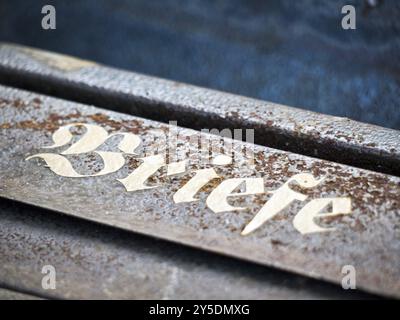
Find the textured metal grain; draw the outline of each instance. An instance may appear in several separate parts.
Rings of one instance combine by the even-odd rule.
[[[0,300],[38,300],[41,298],[36,296],[35,296],[8,289],[0,288]]]
[[[357,292],[349,292],[335,286],[272,269],[155,239],[73,218],[52,213],[42,209],[24,205],[0,198],[0,282],[4,285],[49,298],[69,299],[320,299],[371,298],[371,296]],[[41,286],[42,275],[41,270],[46,263],[56,267],[56,290],[44,290]],[[10,298],[3,293],[0,289],[0,298]]]
[[[123,71],[99,65],[88,65],[87,60],[81,63],[81,67],[68,70],[58,67],[64,59],[70,61],[64,56],[56,56],[43,51],[3,43],[0,47],[0,79],[2,83],[45,93],[76,101],[124,112],[159,121],[177,120],[180,126],[196,129],[211,128],[255,128],[255,143],[262,145],[320,158],[395,175],[400,175],[400,132],[398,131],[358,122],[345,118],[330,116],[267,102],[197,87],[130,72]]]
[[[218,173],[223,179],[231,177],[264,177],[266,190],[274,190],[296,173],[309,172],[316,177],[326,177],[319,187],[301,191],[311,198],[330,197],[350,197],[353,201],[353,212],[349,215],[326,219],[324,225],[337,228],[336,232],[302,235],[293,228],[291,221],[303,204],[295,203],[254,233],[246,237],[240,235],[241,230],[268,199],[268,195],[241,197],[233,202],[250,208],[240,213],[232,212],[215,214],[205,206],[205,200],[214,184],[203,189],[198,194],[200,201],[186,204],[174,204],[172,197],[175,191],[181,187],[183,178],[167,178],[161,174],[156,174],[151,182],[163,184],[160,188],[128,193],[116,179],[123,177],[136,167],[136,163],[130,163],[116,174],[80,179],[65,178],[56,175],[38,161],[23,161],[26,157],[41,151],[40,146],[49,145],[52,132],[62,125],[77,122],[97,123],[110,131],[121,131],[138,133],[143,139],[143,146],[152,143],[156,130],[169,130],[167,125],[147,120],[5,87],[0,87],[1,104],[0,109],[1,128],[0,191],[1,196],[93,221],[252,261],[305,275],[338,283],[342,279],[341,269],[343,265],[353,265],[357,271],[357,286],[368,291],[386,295],[399,296],[400,290],[399,274],[400,256],[399,212],[400,182],[399,178],[268,148],[242,143],[237,144],[253,149],[255,154],[255,166],[250,166],[240,155],[232,165],[218,168]],[[187,141],[187,137],[200,134],[196,131],[180,128],[180,144],[192,154],[197,153],[197,146]],[[78,159],[73,162],[78,170],[98,170],[101,164],[97,159]],[[201,167],[201,162],[192,167]]]

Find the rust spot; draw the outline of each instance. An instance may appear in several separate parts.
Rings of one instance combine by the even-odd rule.
[[[0,125],[0,129],[7,129],[11,128],[11,124],[9,123],[4,123]]]
[[[87,116],[96,123],[105,125],[109,127],[114,131],[119,131],[123,129],[123,130],[137,134],[142,131],[141,129],[142,121],[136,120],[131,120],[119,121],[113,120],[107,115],[101,113],[97,113],[95,114]]]
[[[12,101],[11,105],[16,108],[22,108],[26,107],[26,103],[20,99],[14,99],[16,100]]]
[[[10,100],[2,98],[0,98],[0,107],[4,107],[10,104]]]
[[[282,242],[282,241],[274,239],[271,239],[270,241],[272,245],[279,245],[281,246],[286,244]]]

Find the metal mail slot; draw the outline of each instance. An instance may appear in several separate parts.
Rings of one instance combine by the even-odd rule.
[[[21,206],[20,218],[29,217],[19,228],[12,225],[18,220],[12,213],[15,203],[5,200],[2,228],[2,285],[27,292],[47,296],[36,284],[41,274],[31,275],[45,261],[56,260],[66,282],[51,297],[109,297],[176,297],[177,281],[184,292],[195,297],[221,297],[221,287],[230,288],[232,297],[264,298],[276,295],[296,297],[297,291],[289,287],[271,283],[271,278],[262,274],[266,269],[282,280],[290,273],[295,284],[304,276],[340,285],[342,265],[356,266],[358,287],[370,293],[396,297],[399,293],[399,215],[400,181],[397,175],[399,132],[392,130],[262,102],[111,69],[65,56],[6,45],[0,48],[1,74],[12,74],[26,84],[40,78],[54,80],[53,88],[63,88],[72,101],[74,88],[81,93],[101,93],[113,110],[110,100],[135,102],[129,112],[143,117],[133,116],[6,86],[0,87],[1,107],[1,197],[28,204]],[[337,131],[321,133],[321,142],[332,141],[333,150],[349,151],[348,164],[359,152],[357,167],[339,164],[334,152],[324,153],[320,142],[313,157],[282,150],[264,146],[234,140],[186,128],[173,126],[151,120],[157,105],[166,122],[180,113],[199,115],[200,123],[184,122],[184,126],[199,129],[203,120],[227,118],[230,129],[235,123],[247,128],[258,121],[258,132],[263,129],[266,137],[277,137],[271,146],[280,147],[288,136],[293,145],[314,138],[308,126],[290,126],[288,114],[299,123],[322,126],[335,120]],[[310,297],[321,295],[339,295],[334,286],[323,287],[315,280],[304,280]],[[131,234],[132,232],[188,246],[173,259],[155,247],[160,246],[168,252],[177,252],[176,245]],[[211,289],[195,294],[190,287],[194,279],[208,282]],[[144,291],[121,290],[128,278],[140,284]],[[201,265],[206,253],[197,253],[198,249],[216,253],[210,256],[218,267]],[[23,246],[21,257],[13,250],[29,234],[33,234]],[[272,118],[272,124],[255,114],[262,106],[267,110],[263,116]],[[93,285],[98,277],[109,279],[105,288]],[[67,234],[53,219],[74,229]],[[249,106],[238,115],[234,113],[240,103]],[[363,169],[379,162],[379,172]],[[40,262],[31,260],[28,253],[33,249]],[[102,75],[113,75],[114,83],[102,80]],[[246,279],[243,285],[233,281],[238,275]],[[126,93],[124,81],[136,84]],[[188,262],[186,256],[193,257],[200,265]],[[341,139],[339,132],[346,132],[350,139]],[[318,159],[320,152],[332,161]],[[128,267],[141,271],[133,276]],[[156,251],[150,256],[143,247]],[[45,239],[46,249],[42,249],[41,238]],[[123,239],[115,238],[122,229]],[[156,283],[165,289],[156,291]],[[55,254],[61,249],[70,253]],[[206,142],[205,151],[198,146]],[[196,270],[188,271],[189,266],[196,266]],[[34,223],[38,218],[44,226]],[[61,219],[57,212],[65,214]],[[272,271],[271,267],[284,271]]]

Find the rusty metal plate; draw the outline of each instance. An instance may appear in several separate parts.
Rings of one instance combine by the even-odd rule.
[[[199,155],[198,138],[209,139],[221,147],[221,154],[226,153],[225,147],[231,140],[100,109],[5,87],[0,87],[0,114],[1,123],[0,196],[20,201],[85,219],[260,263],[312,277],[340,283],[342,265],[353,265],[357,271],[357,287],[372,292],[393,296],[400,295],[400,245],[399,218],[400,178],[277,150],[236,141],[233,162],[226,165],[223,161],[207,162],[208,156]],[[166,159],[168,165],[162,166],[142,185],[138,172],[146,172],[139,157],[165,155],[166,145],[161,138],[164,132],[178,130],[177,150]],[[110,134],[122,133],[139,138],[142,144],[132,152],[121,152],[133,143],[113,136],[93,152],[74,154],[85,133],[89,133],[89,127],[99,131],[89,142],[98,141],[104,129]],[[194,201],[179,202],[190,194],[182,192],[201,169],[214,169],[218,177],[205,184],[194,196]],[[107,160],[103,165],[100,155],[104,160],[111,152],[121,154],[125,162],[120,169],[109,174],[98,175],[118,163]],[[52,149],[43,147],[61,143],[70,128],[73,133],[73,144]],[[246,178],[250,181],[245,190],[227,185],[226,181],[233,182],[232,178]],[[59,156],[67,159],[74,169],[75,177],[59,176],[67,167],[61,164]],[[180,172],[181,166],[172,164],[174,155],[189,161],[182,174],[168,174]],[[264,218],[276,210],[276,215],[258,225],[252,220],[262,212]],[[56,155],[56,162],[47,157],[46,163],[36,155],[44,153]],[[291,201],[282,211],[278,209],[289,197],[296,197],[303,201]],[[244,207],[244,210],[219,210],[228,206]],[[228,204],[222,194],[228,191],[233,192]],[[89,126],[65,127],[74,123],[83,123]],[[136,172],[135,178],[128,183],[125,178]],[[242,150],[251,150],[255,159],[249,157]],[[153,157],[147,164],[154,165],[158,160]],[[260,191],[260,178],[265,189]]]
[[[40,298],[38,297],[27,294],[21,293],[20,292],[2,288],[0,288],[0,300],[40,300]]]
[[[371,298],[371,296],[354,290],[345,290],[336,286],[285,272],[164,241],[122,230],[52,213],[42,209],[0,198],[0,285],[37,296],[56,299],[348,299]],[[55,290],[44,290],[41,285],[43,275],[40,270],[47,264],[53,265],[57,273],[57,286]],[[12,298],[0,289],[0,298]]]
[[[400,131],[358,122],[346,118],[330,116],[295,108],[175,82],[104,66],[67,56],[16,45],[2,44],[0,48],[0,83],[56,96],[66,99],[124,112],[159,121],[178,120],[178,125],[198,130],[204,128],[255,128],[255,143],[262,145],[342,163],[384,173],[400,176]]]

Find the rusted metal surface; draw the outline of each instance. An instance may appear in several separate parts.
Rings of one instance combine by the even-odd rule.
[[[22,293],[20,292],[2,288],[0,288],[0,300],[40,300],[40,298],[36,296],[31,295]]]
[[[180,126],[196,129],[209,128],[255,128],[255,143],[262,145],[320,158],[399,176],[400,172],[400,135],[399,131],[353,121],[349,119],[324,115],[299,109],[202,88],[119,70],[99,65],[90,65],[85,61],[78,67],[72,70],[59,67],[64,58],[41,51],[13,45],[3,44],[0,48],[0,81],[4,84],[11,85],[105,108],[112,109],[159,121],[177,120]]]
[[[169,126],[160,123],[5,87],[0,87],[1,103],[0,110],[1,122],[0,196],[20,201],[85,219],[227,255],[244,259],[319,279],[340,283],[342,278],[341,269],[343,265],[353,265],[357,271],[357,287],[374,293],[400,297],[400,244],[399,221],[400,178],[263,147],[238,142],[238,146],[251,148],[255,155],[255,164],[251,167],[239,153],[232,165],[218,167],[217,171],[222,180],[234,177],[263,177],[266,190],[275,190],[295,174],[307,172],[318,178],[325,178],[318,187],[301,190],[296,186],[291,186],[312,198],[347,197],[352,198],[352,214],[322,219],[320,223],[326,227],[336,227],[337,231],[303,235],[293,228],[292,219],[304,204],[296,202],[253,233],[245,237],[239,233],[269,199],[269,194],[241,197],[231,203],[249,208],[240,212],[213,213],[205,204],[207,197],[216,184],[212,183],[198,192],[199,201],[176,205],[172,200],[174,193],[190,178],[190,173],[182,177],[167,178],[161,171],[152,177],[151,183],[160,183],[162,187],[129,193],[116,179],[123,177],[137,167],[137,161],[130,161],[117,173],[99,177],[75,178],[66,178],[55,175],[38,160],[25,161],[26,157],[42,151],[41,146],[50,145],[52,133],[62,125],[78,122],[97,124],[112,132],[130,132],[140,135],[148,151],[155,150],[154,139],[156,132],[170,130]],[[102,165],[97,158],[75,157],[71,160],[78,171],[98,171]],[[190,154],[196,154],[198,146],[188,141],[187,137],[199,135],[195,130],[180,129],[179,145]],[[197,169],[203,165],[195,159],[190,169]],[[140,148],[137,156],[141,156],[145,149]]]
[[[42,209],[24,205],[0,198],[0,280],[3,285],[32,293],[45,298],[71,299],[317,299],[371,298],[371,296],[357,292],[343,290],[339,287],[276,270],[155,239],[73,218],[52,213]],[[57,273],[55,290],[44,290],[41,286],[42,277],[41,268],[47,264],[53,265]]]

